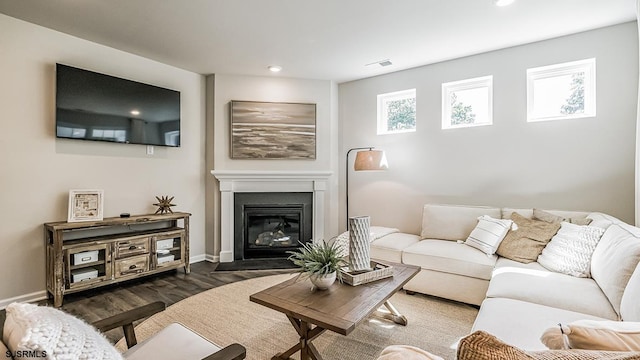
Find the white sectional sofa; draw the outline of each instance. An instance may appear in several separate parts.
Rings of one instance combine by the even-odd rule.
[[[531,220],[534,209],[519,209],[428,204],[424,209],[421,235],[396,232],[378,238],[371,243],[371,258],[421,266],[421,272],[404,286],[405,290],[432,295],[481,306],[472,331],[485,330],[507,343],[525,350],[543,350],[547,347],[539,340],[545,329],[577,320],[615,320],[640,321],[640,229],[602,213],[544,210],[564,218],[591,219],[590,225],[605,229],[592,255],[590,266],[591,277],[576,277],[547,270],[536,261],[526,264],[495,255],[490,256],[479,250],[463,243],[478,223],[478,216],[487,215],[499,219],[507,219],[515,212]]]

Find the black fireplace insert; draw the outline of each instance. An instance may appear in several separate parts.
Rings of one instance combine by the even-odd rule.
[[[234,254],[235,260],[266,258],[285,258],[289,255],[285,252],[294,250],[304,243],[311,240],[312,228],[312,193],[234,193]]]

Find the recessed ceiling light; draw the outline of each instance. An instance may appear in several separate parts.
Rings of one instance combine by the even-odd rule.
[[[494,4],[497,6],[501,6],[500,7],[509,5],[513,3],[515,1],[513,0],[494,0]]]
[[[140,113],[141,112],[137,110],[133,110],[129,112],[133,115],[139,115]]]
[[[276,73],[281,71],[282,69],[282,67],[277,65],[270,65],[272,66],[268,66],[268,69],[272,72]]]

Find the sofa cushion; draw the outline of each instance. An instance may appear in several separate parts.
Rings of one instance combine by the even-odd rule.
[[[3,339],[8,348],[13,352],[22,351],[35,351],[39,353],[37,357],[42,357],[62,359],[74,359],[111,360],[122,359],[120,353],[108,342],[106,338],[90,325],[78,318],[55,308],[23,303],[12,303],[6,309],[6,318],[3,330]]]
[[[550,222],[567,222],[578,225],[589,225],[592,221],[592,219],[585,217],[587,216],[573,217],[569,217],[557,215],[553,214],[553,213],[538,209],[533,209],[533,218],[539,220]]]
[[[626,286],[621,300],[620,311],[621,318],[625,321],[629,321],[640,322],[640,263],[639,263],[633,273]]]
[[[492,298],[506,298],[525,301],[571,311],[588,314],[602,318],[614,320],[618,318],[616,313],[607,298],[593,279],[576,277],[549,271],[536,262],[525,264],[503,258],[498,258],[486,296]],[[580,301],[576,301],[576,294],[580,294]]]
[[[515,212],[511,215],[514,225],[504,238],[497,250],[496,253],[501,256],[509,259],[526,263],[535,261],[546,245],[560,228],[560,223],[548,223],[543,221],[528,219]]]
[[[501,214],[503,219],[511,219],[511,216],[514,212],[528,219],[532,219],[533,217],[533,209],[529,208],[519,209],[521,208],[502,208],[501,210]]]
[[[419,266],[424,269],[432,270],[482,279],[489,280],[497,257],[495,256],[489,256],[478,250],[460,243],[444,240],[429,239],[423,240],[404,249],[402,256],[402,263],[406,264]]]
[[[559,323],[569,323],[580,319],[595,320],[607,320],[595,316],[537,304],[531,302],[504,298],[487,298],[483,302],[471,331],[481,330],[493,334],[508,344],[527,350],[547,350],[546,346],[540,341],[540,337],[546,329],[555,326]]]
[[[578,225],[567,222],[562,222],[560,229],[543,250],[539,256],[537,262],[541,265],[549,270],[578,277],[590,277],[590,266],[591,258],[596,246],[605,230],[599,227],[595,227],[583,225]]]
[[[512,213],[516,212],[526,218],[530,219],[534,219],[534,209],[530,208],[502,208],[502,219],[510,219]],[[585,218],[591,213],[580,211],[575,211],[553,210],[542,210],[552,215],[564,218]]]
[[[387,235],[399,232],[399,229],[395,228],[384,227],[378,226],[370,226],[369,239],[370,243],[378,239]],[[332,239],[334,244],[339,247],[342,256],[349,256],[349,247],[350,235],[349,231],[345,231]]]
[[[527,359],[532,360],[637,360],[640,356],[640,352],[591,351],[593,350],[558,350],[536,351],[525,351],[514,346],[507,344],[494,335],[481,331],[477,331],[460,340],[456,358],[459,360],[519,360]]]
[[[165,360],[176,359],[176,351],[179,351],[179,359],[202,359],[220,350],[219,347],[181,324],[175,323],[171,323],[156,334],[144,341],[129,349],[123,354],[127,360]]]
[[[618,314],[620,314],[620,310],[623,294],[629,280],[640,260],[640,229],[621,223],[609,226],[604,233],[593,254],[591,264],[591,275],[603,291]]]
[[[622,221],[614,217],[607,214],[596,212],[592,212],[586,216],[593,221],[588,225],[600,227],[605,229],[609,227],[610,225],[623,223]]]
[[[402,251],[407,247],[420,241],[420,236],[411,234],[401,233],[392,233],[375,240],[371,243],[370,254],[371,258],[399,263],[402,261]]]
[[[465,240],[476,226],[478,216],[487,215],[496,218],[500,218],[501,212],[499,208],[470,206],[444,205],[428,204],[424,206],[423,212],[421,238],[426,239],[459,240]]]
[[[558,326],[547,329],[541,337],[541,341],[550,349],[577,349],[596,350],[619,351],[640,351],[640,323],[636,322],[620,321],[607,321],[579,320],[566,324],[558,324]]]

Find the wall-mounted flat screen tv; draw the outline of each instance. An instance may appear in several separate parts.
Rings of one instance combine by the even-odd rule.
[[[121,143],[165,146],[180,147],[180,92],[147,84],[98,73],[61,64],[56,64],[56,137],[63,138],[102,141]]]

